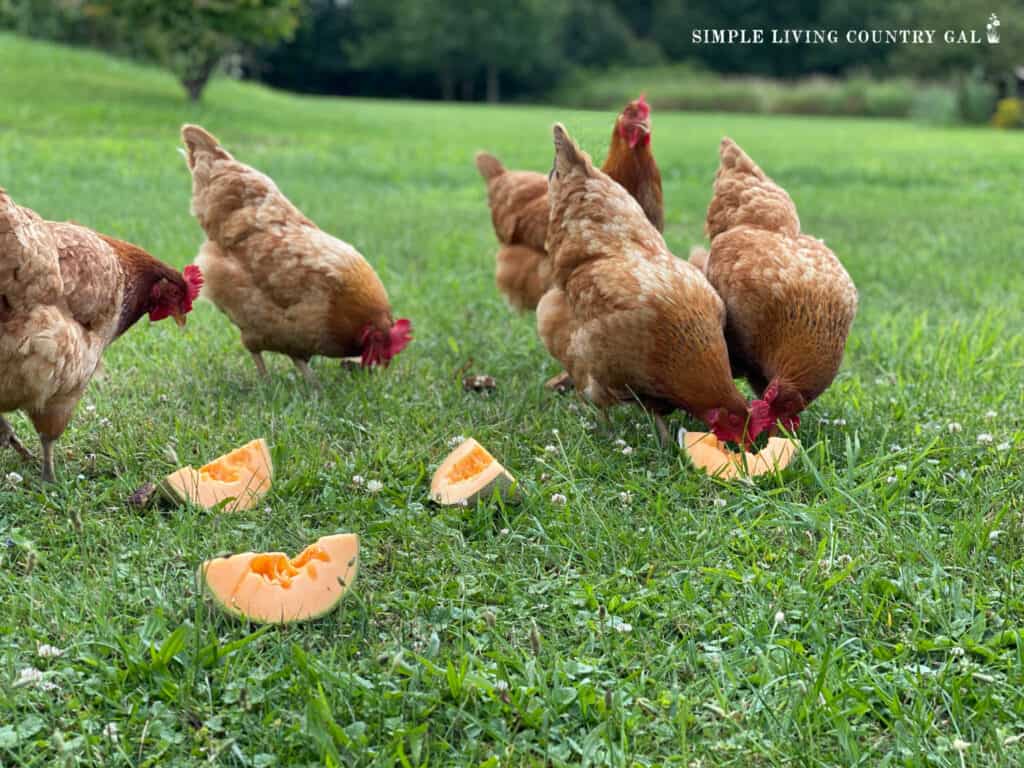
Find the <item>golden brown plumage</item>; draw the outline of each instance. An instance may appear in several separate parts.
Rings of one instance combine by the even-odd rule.
[[[723,440],[741,440],[748,415],[746,402],[733,383],[723,331],[726,313],[722,302],[700,271],[670,253],[660,233],[650,224],[636,200],[600,170],[594,168],[589,157],[574,144],[560,124],[555,126],[556,163],[550,182],[551,213],[547,243],[553,266],[553,287],[544,295],[537,309],[538,332],[552,355],[566,367],[578,389],[602,409],[619,402],[636,401],[658,414],[681,408],[710,424]]]
[[[520,311],[533,310],[549,286],[551,269],[545,246],[549,212],[547,177],[542,173],[506,170],[497,158],[484,151],[476,155],[477,168],[487,184],[493,227],[499,242],[496,273],[497,285],[512,307]],[[660,231],[664,229],[661,177],[650,147],[651,133],[650,109],[642,97],[627,105],[617,118],[603,170],[637,199],[651,223]]]
[[[712,243],[706,265],[707,277],[727,305],[727,336],[734,375],[746,377],[762,399],[754,403],[753,434],[780,422],[793,431],[799,426],[799,413],[830,385],[840,367],[846,340],[857,309],[857,291],[846,270],[824,242],[801,232],[796,208],[788,194],[770,179],[736,143],[726,137],[720,145],[720,163],[705,226]]]
[[[134,245],[102,235],[77,224],[45,221],[32,210],[16,205],[4,190],[0,192],[0,414],[22,409],[40,434],[43,447],[43,480],[54,480],[52,446],[65,429],[82,394],[100,364],[102,353],[110,343],[148,312],[152,321],[174,316],[182,325],[202,282],[197,269],[181,274]],[[29,457],[8,423],[0,417],[0,446],[9,445]]]
[[[362,356],[363,365],[385,364],[409,342],[411,327],[408,320],[393,320],[389,298],[374,269],[353,246],[323,232],[288,200],[268,176],[234,159],[211,134],[198,126],[186,125],[181,130],[193,183],[192,211],[207,235],[196,260],[207,280],[202,293],[224,312],[241,331],[243,344],[252,355],[260,373],[265,374],[262,351],[286,353],[308,379],[314,380],[307,363],[313,355],[336,357]]]

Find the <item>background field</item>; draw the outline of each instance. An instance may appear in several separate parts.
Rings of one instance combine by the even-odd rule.
[[[1021,597],[1024,417],[1021,136],[880,121],[657,113],[653,145],[665,180],[667,241],[679,255],[699,240],[722,134],[733,136],[794,196],[806,231],[825,238],[857,281],[862,303],[841,377],[803,418],[804,458],[784,479],[726,486],[694,474],[674,451],[659,451],[639,410],[616,411],[613,436],[594,429],[590,410],[541,387],[556,368],[535,336],[532,317],[513,316],[492,285],[494,238],[472,152],[488,147],[512,166],[547,169],[551,162],[550,123],[561,119],[593,155],[603,158],[613,113],[298,98],[218,80],[199,107],[185,105],[172,77],[105,58],[0,36],[0,182],[20,202],[51,218],[71,218],[138,243],[177,266],[193,258],[201,232],[188,213],[190,181],[176,149],[181,122],[202,122],[240,158],[270,173],[292,200],[325,229],[355,244],[380,271],[398,313],[414,319],[417,341],[385,372],[369,375],[316,361],[323,392],[309,391],[284,358],[271,357],[271,379],[261,383],[231,324],[208,303],[197,306],[185,331],[143,320],[106,353],[107,377],[92,384],[58,450],[59,485],[48,487],[11,451],[0,454],[0,683],[0,765],[736,765],[1015,765],[1024,749],[1024,604]],[[298,549],[322,534],[354,530],[364,538],[358,588],[337,613],[317,623],[256,633],[211,611],[196,594],[193,575],[201,560],[225,551]],[[182,506],[133,511],[124,502],[137,485],[261,435],[272,442],[278,477],[264,510],[208,515]],[[527,497],[517,506],[440,511],[426,503],[430,475],[457,434],[477,436],[521,478]],[[458,373],[466,364],[500,382],[491,398],[462,393]],[[29,666],[42,670],[43,683],[15,685]],[[353,483],[355,475],[384,484],[376,495]],[[65,650],[60,658],[38,658],[41,642]],[[19,414],[13,424],[27,440],[32,429]]]

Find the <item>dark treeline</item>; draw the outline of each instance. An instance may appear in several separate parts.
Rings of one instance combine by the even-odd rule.
[[[688,61],[714,72],[792,78],[814,74],[843,75],[855,72],[882,77],[894,75],[948,80],[969,75],[1000,83],[1017,64],[1012,36],[1024,28],[1024,11],[1018,1],[974,0],[780,0],[771,4],[758,0],[522,0],[512,3],[459,0],[248,0],[244,2],[185,0],[0,0],[0,24],[27,34],[100,47],[118,53],[155,60],[174,71],[192,96],[197,98],[211,73],[228,60],[236,72],[291,90],[319,93],[470,100],[541,99],[576,71]],[[743,45],[695,44],[694,30],[738,28],[799,31],[836,29],[841,33],[838,44]],[[846,30],[937,29],[940,39],[931,45],[851,45],[842,41]],[[998,30],[1006,39],[1000,44],[945,44],[940,37],[946,29],[973,31],[984,39],[993,13],[999,17]]]

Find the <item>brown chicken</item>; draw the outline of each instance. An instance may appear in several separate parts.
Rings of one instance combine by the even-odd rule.
[[[268,176],[235,160],[210,133],[198,126],[186,125],[181,129],[187,163],[193,179],[192,211],[207,235],[196,260],[206,278],[203,293],[240,328],[243,346],[250,352],[261,376],[267,375],[261,352],[270,351],[286,354],[310,383],[317,383],[307,361],[315,355],[339,358],[359,356],[364,366],[385,365],[411,341],[411,323],[406,319],[394,320],[387,293],[373,268],[354,247],[322,231],[290,202]]]
[[[146,313],[153,322],[172,316],[182,326],[203,281],[199,269],[187,266],[184,275],[131,244],[103,235],[76,224],[45,221],[30,209],[19,206],[0,188],[0,408],[0,414],[20,410],[26,413],[41,437],[43,481],[54,481],[53,445],[66,428],[78,402],[99,364],[104,350]],[[0,447],[8,444],[28,459],[33,458],[16,437],[10,424],[0,416]]]
[[[602,409],[620,402],[635,401],[653,413],[663,444],[668,442],[668,430],[661,415],[679,408],[706,422],[720,439],[742,442],[749,414],[747,403],[733,382],[724,335],[725,307],[701,271],[670,253],[660,233],[646,218],[638,202],[608,176],[593,166],[588,155],[576,146],[560,124],[554,127],[556,155],[550,183],[551,212],[547,243],[552,262],[553,287],[545,294],[537,308],[538,332],[551,354],[565,366],[580,392]]]
[[[477,167],[487,184],[493,226],[500,244],[497,255],[496,283],[513,308],[522,311],[534,309],[550,284],[551,268],[545,247],[549,213],[547,176],[536,172],[506,170],[496,157],[481,151],[476,158]],[[650,147],[652,131],[649,107],[642,96],[626,106],[616,121],[603,170],[637,199],[651,223],[661,232],[664,227],[661,177]]]
[[[706,233],[711,241],[710,253],[695,250],[690,260],[703,263],[708,279],[726,304],[726,333],[733,373],[747,379],[761,399],[752,404],[751,435],[769,429],[774,432],[778,423],[791,433],[799,427],[799,413],[831,384],[840,366],[847,336],[857,310],[857,293],[850,276],[824,242],[801,232],[796,208],[788,194],[774,182],[731,139],[724,138],[720,147],[720,164],[706,221]]]

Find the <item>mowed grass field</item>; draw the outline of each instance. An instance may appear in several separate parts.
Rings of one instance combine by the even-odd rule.
[[[190,180],[177,148],[180,123],[201,122],[241,159],[269,173],[311,219],[361,249],[385,281],[397,314],[413,318],[416,340],[388,370],[368,374],[316,360],[322,391],[310,390],[283,357],[269,356],[271,377],[261,382],[232,325],[209,303],[198,304],[182,334],[173,323],[140,323],[113,345],[57,450],[59,483],[47,487],[13,451],[0,452],[0,764],[7,766],[375,765],[988,766],[1024,763],[1024,524],[1024,189],[1020,184],[1024,135],[981,130],[940,130],[896,122],[656,113],[653,145],[665,182],[667,241],[680,256],[699,241],[722,135],[731,135],[794,197],[805,230],[827,240],[860,287],[861,306],[839,379],[802,419],[803,457],[782,477],[727,485],[694,473],[676,451],[657,449],[650,422],[633,407],[614,411],[611,435],[597,428],[591,408],[542,388],[558,369],[536,336],[532,317],[511,314],[493,286],[494,237],[473,153],[486,147],[513,167],[550,168],[552,122],[560,119],[598,160],[604,157],[614,113],[300,98],[220,79],[198,107],[187,104],[169,75],[94,55],[0,36],[0,186],[47,218],[72,219],[130,240],[179,267],[192,260],[202,236],[189,212]],[[198,594],[194,572],[206,557],[245,550],[296,552],[321,535],[345,530],[363,537],[357,587],[336,612],[314,623],[260,631],[217,614]],[[139,511],[125,504],[133,489],[185,463],[197,464],[261,435],[274,447],[275,485],[259,509],[229,515],[164,504]],[[525,494],[519,505],[440,509],[428,503],[429,479],[456,435],[475,435],[519,477]],[[499,386],[490,397],[462,392],[463,370],[494,375]],[[15,414],[17,432],[35,446],[31,425]],[[677,414],[674,427],[699,425]]]

